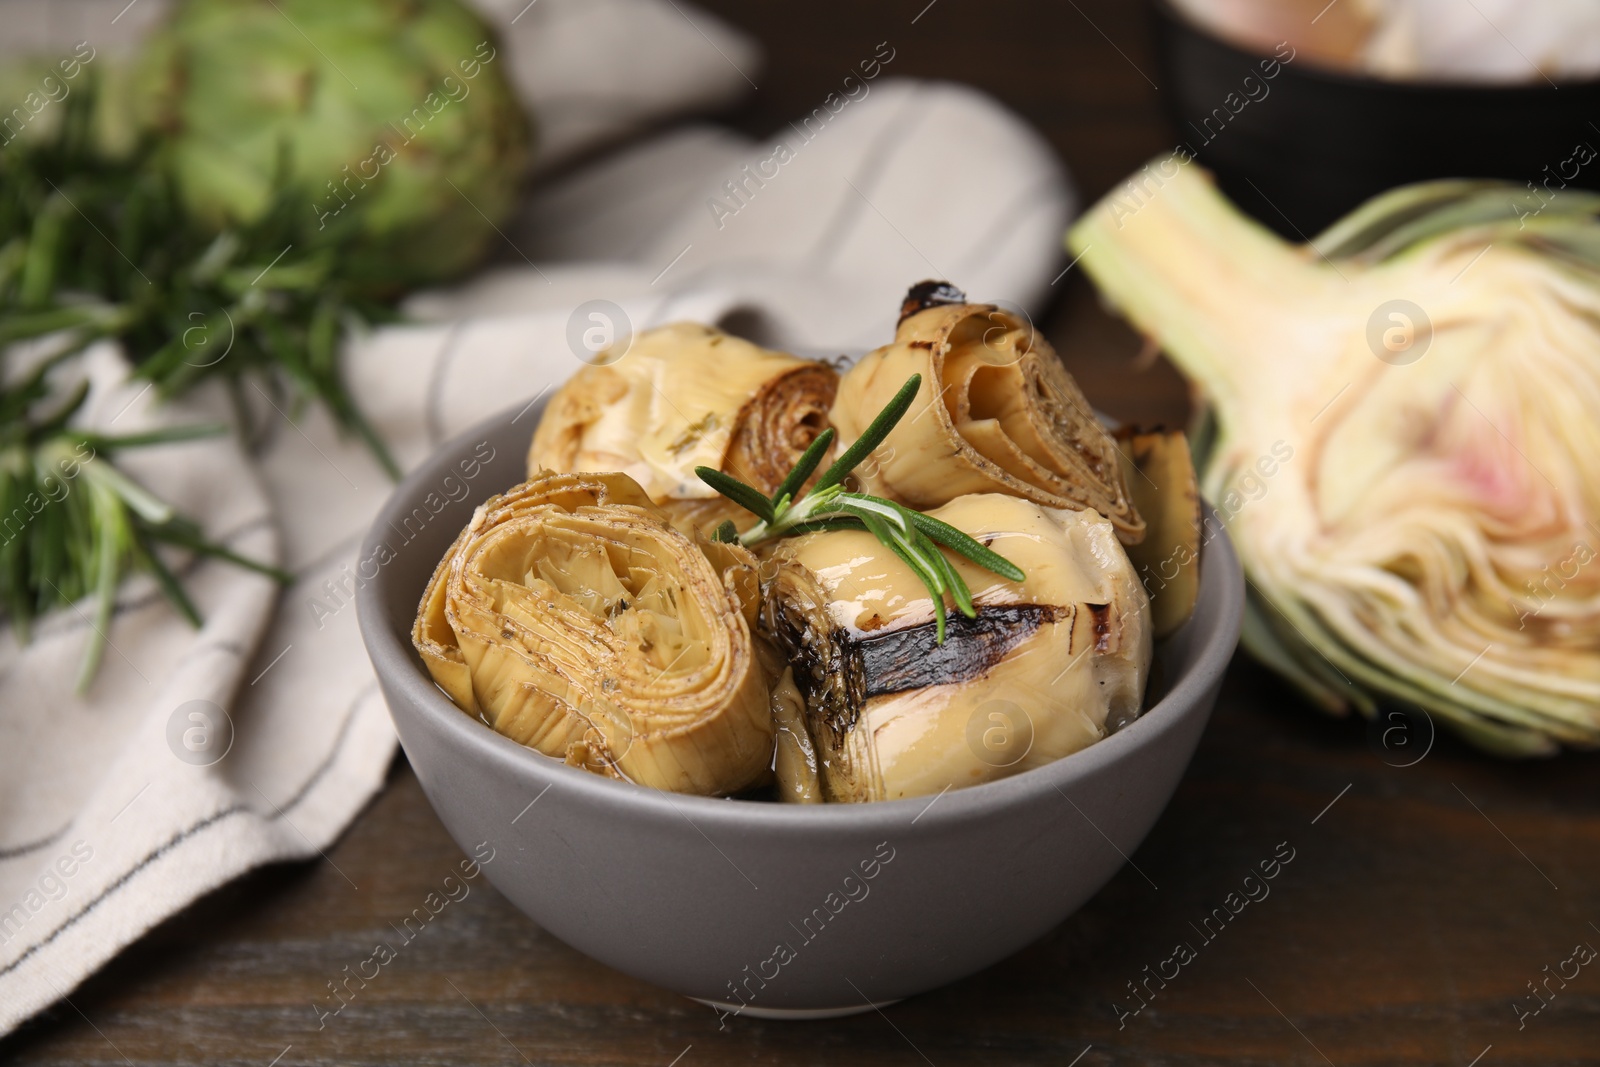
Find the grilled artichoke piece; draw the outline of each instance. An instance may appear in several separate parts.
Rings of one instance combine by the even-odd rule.
[[[871,461],[856,471],[864,490],[924,510],[972,493],[1001,492],[1053,508],[1092,508],[1112,522],[1122,543],[1138,543],[1145,527],[1130,497],[1116,446],[1047,342],[1023,318],[995,305],[947,302],[966,298],[945,283],[922,283],[910,293],[893,343],[869,353],[842,378],[830,417],[839,434],[841,450],[855,440],[912,373],[921,373],[923,385],[912,406]]]
[[[739,546],[694,539],[669,525],[641,488],[624,474],[546,474],[481,505],[438,567],[422,599],[412,638],[433,677],[458,706],[511,739],[576,766],[674,792],[725,795],[765,781],[770,773],[774,743],[767,676],[760,666],[752,632],[760,596],[755,559]]]
[[[1005,777],[1079,751],[1139,715],[1151,652],[1148,599],[1110,523],[1094,511],[1051,509],[1009,495],[967,495],[931,512],[1005,555],[1028,574],[1022,584],[1008,581],[953,555],[948,558],[973,589],[977,617],[951,616],[944,645],[935,642],[932,604],[921,581],[901,559],[865,531],[818,532],[777,543],[764,558],[763,627],[787,653],[806,703],[808,732],[817,752],[823,796],[830,801],[869,801],[931,794]]]
[[[1197,477],[1186,436],[1180,431],[1138,431],[1131,428],[1116,434],[1132,499],[1147,525],[1145,537],[1139,544],[1128,547],[1128,553],[1151,598],[1153,632],[1156,639],[1168,636],[1188,620],[1198,599],[1202,521]]]
[[[680,528],[707,530],[727,518],[747,526],[753,519],[694,475],[698,464],[721,469],[770,495],[825,425],[838,381],[837,372],[827,364],[770,351],[710,326],[679,322],[642,333],[616,362],[583,367],[552,399],[535,434],[528,458],[530,472],[621,471],[632,476]]]

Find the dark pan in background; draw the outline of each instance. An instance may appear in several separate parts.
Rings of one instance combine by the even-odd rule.
[[[1155,39],[1163,104],[1177,130],[1178,141],[1195,152],[1200,163],[1215,173],[1224,192],[1250,214],[1289,239],[1307,240],[1372,196],[1398,185],[1440,177],[1499,178],[1556,192],[1565,186],[1600,190],[1600,80],[1551,84],[1542,79],[1516,86],[1394,82],[1317,67],[1303,56],[1281,65],[1271,80],[1263,81],[1261,60],[1273,58],[1240,48],[1194,25],[1164,0],[1153,0]],[[1251,89],[1261,98],[1249,101],[1241,87],[1247,75],[1266,87]]]

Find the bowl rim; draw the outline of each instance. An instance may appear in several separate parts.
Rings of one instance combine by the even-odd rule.
[[[1283,69],[1309,81],[1318,81],[1343,89],[1399,93],[1417,99],[1469,96],[1474,103],[1487,104],[1497,100],[1531,102],[1537,97],[1548,96],[1562,89],[1600,90],[1600,77],[1518,83],[1458,81],[1406,81],[1382,78],[1309,60],[1299,60],[1291,67],[1286,63]],[[1170,0],[1151,0],[1158,24],[1193,34],[1247,62],[1275,58],[1229,38],[1189,17]]]
[[[584,803],[623,814],[684,818],[699,829],[700,823],[784,831],[824,827],[836,830],[903,829],[908,822],[926,821],[930,827],[955,825],[1054,791],[1065,797],[1064,786],[1103,771],[1174,730],[1219,681],[1238,643],[1243,617],[1246,582],[1225,524],[1217,521],[1215,536],[1203,545],[1201,596],[1212,590],[1221,598],[1215,627],[1199,636],[1189,669],[1174,679],[1164,696],[1129,725],[1073,754],[1012,776],[938,794],[860,804],[796,805],[677,794],[580,770],[512,740],[462,712],[433,681],[411,643],[409,630],[400,634],[388,624],[384,593],[396,572],[388,565],[356,590],[357,612],[363,642],[386,695],[393,689],[472,757],[512,767],[538,789],[560,784]],[[392,521],[409,514],[419,495],[451,469],[461,453],[529,409],[523,402],[484,419],[440,445],[391,492],[363,539],[360,558],[372,558]],[[1216,519],[1215,511],[1203,501],[1204,518]]]

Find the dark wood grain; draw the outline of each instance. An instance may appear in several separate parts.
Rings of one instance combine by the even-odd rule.
[[[201,901],[137,944],[64,1002],[0,1044],[0,1062],[20,1064],[334,1064],[614,1064],[697,1067],[720,1064],[1167,1065],[1600,1064],[1600,968],[1587,968],[1521,1031],[1511,1003],[1582,940],[1600,946],[1600,762],[1588,755],[1520,765],[1492,762],[1442,737],[1415,766],[1375,742],[1361,722],[1325,720],[1259,667],[1237,661],[1196,759],[1166,814],[1132,860],[1087,906],[1039,943],[976,977],[873,1014],[805,1025],[740,1018],[722,1032],[710,1010],[592,963],[528,922],[483,882],[445,912],[345,1009],[320,1028],[313,1004],[461,859],[401,760],[386,790],[329,854],[357,890],[326,861],[263,870]],[[763,36],[772,55],[751,105],[730,120],[757,134],[813,104],[842,70],[879,40],[895,41],[897,73],[959,79],[989,90],[1045,132],[1091,198],[1167,144],[1141,7],[1116,0],[940,0],[910,24],[926,0],[865,5],[844,0],[761,6],[714,0],[708,5]],[[1043,322],[1091,397],[1111,413],[1144,421],[1183,419],[1184,385],[1164,363],[1138,370],[1139,339],[1104,313],[1075,271]],[[1262,901],[1250,904],[1209,944],[1193,928],[1284,841],[1295,853]],[[1113,1004],[1136,1005],[1127,989],[1182,941],[1199,953],[1138,1015],[1119,1020]]]

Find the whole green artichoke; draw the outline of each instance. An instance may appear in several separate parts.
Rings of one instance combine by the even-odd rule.
[[[530,123],[511,90],[505,57],[491,29],[457,0],[181,0],[169,21],[148,42],[134,79],[134,108],[142,125],[159,137],[185,204],[197,217],[217,226],[256,221],[285,187],[304,192],[307,242],[341,236],[350,281],[388,290],[448,278],[477,261],[512,207],[532,143]]]

